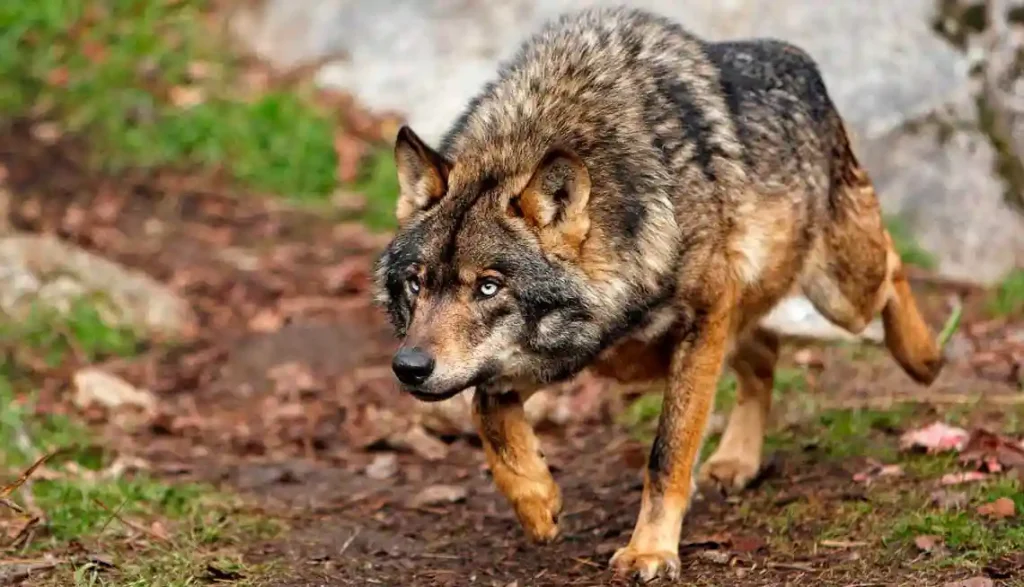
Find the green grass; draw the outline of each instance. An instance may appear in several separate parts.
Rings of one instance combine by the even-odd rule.
[[[878,442],[877,436],[889,430],[900,430],[913,409],[913,406],[899,406],[887,411],[867,410],[828,410],[820,414],[814,429],[816,446],[823,454],[832,459],[841,460],[859,456],[869,456],[885,461],[890,461],[896,458],[896,441]]]
[[[90,362],[113,356],[128,356],[140,350],[142,342],[129,327],[108,325],[108,320],[103,314],[104,301],[93,298],[81,298],[71,302],[67,312],[61,312],[38,303],[29,308],[25,315],[17,318],[5,318],[0,314],[0,340],[9,345],[15,343],[18,347],[38,356],[52,368],[64,361],[70,353],[78,354],[83,361]],[[1,364],[9,368],[14,366]]]
[[[237,550],[248,541],[271,536],[279,530],[276,522],[248,514],[237,500],[202,484],[170,484],[143,472],[110,473],[116,456],[95,442],[91,431],[70,416],[42,412],[30,387],[31,378],[15,360],[5,360],[0,371],[0,488],[12,482],[41,456],[57,453],[23,485],[13,490],[11,500],[26,510],[43,512],[43,521],[23,544],[17,544],[19,556],[32,557],[44,553],[73,553],[79,546],[112,559],[113,570],[72,556],[52,575],[53,585],[150,585],[185,586],[202,582],[212,564],[222,571],[234,569],[246,577],[266,572],[244,566]],[[88,360],[133,354],[141,344],[130,330],[108,326],[97,307],[81,299],[65,314],[35,308],[22,321],[5,321],[0,326],[5,342],[17,341],[20,348],[56,367],[73,353]],[[0,505],[0,529],[23,518],[11,509]],[[166,530],[166,538],[160,539],[151,529],[155,523]]]
[[[903,220],[894,216],[885,218],[885,225],[893,241],[894,246],[904,264],[916,266],[925,269],[933,269],[937,267],[937,261],[934,255],[919,245],[912,235],[908,227]]]
[[[989,311],[998,316],[1006,316],[1024,313],[1024,269],[1019,269],[1011,272],[992,293],[988,305]]]
[[[662,392],[651,392],[642,395],[634,400],[626,409],[620,418],[620,422],[634,438],[646,442],[652,441],[655,435],[662,407],[663,396]],[[776,401],[796,402],[807,391],[806,374],[800,369],[780,367],[776,369],[772,395]],[[735,404],[737,389],[737,381],[734,373],[727,369],[722,375],[718,383],[715,400],[715,410],[726,416]],[[701,452],[704,458],[711,454],[717,445],[718,437],[708,437]],[[766,440],[769,449],[779,443],[777,435],[770,435]]]
[[[998,556],[1024,550],[1024,526],[1020,522],[1020,512],[1024,511],[1024,488],[1018,480],[1005,478],[995,481],[967,486],[964,490],[968,494],[969,506],[961,510],[940,511],[931,506],[906,507],[904,513],[893,523],[889,539],[911,544],[917,535],[936,535],[942,537],[946,545],[951,551],[952,558],[940,562],[947,565],[954,565],[966,563],[984,563]],[[1009,497],[1015,501],[1018,517],[997,521],[987,519],[976,512],[976,507],[1002,497]]]
[[[163,166],[222,170],[246,187],[303,201],[325,200],[337,187],[333,135],[339,125],[336,114],[320,107],[303,90],[265,90],[251,96],[240,95],[239,64],[201,21],[210,4],[203,0],[150,1],[144,0],[40,0],[0,3],[0,113],[54,120],[63,131],[87,136],[94,165],[104,169]],[[394,174],[374,156],[366,179],[349,188],[370,194],[373,226],[390,225],[388,217],[379,211],[392,206],[398,189]],[[199,92],[204,96],[195,104],[174,103],[169,97],[175,88]],[[194,76],[197,66],[210,72],[204,76]]]

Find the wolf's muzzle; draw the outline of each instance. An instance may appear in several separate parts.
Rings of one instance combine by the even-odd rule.
[[[412,386],[420,385],[429,378],[435,368],[435,360],[430,354],[418,348],[401,348],[393,357],[392,368],[397,378],[404,384]]]

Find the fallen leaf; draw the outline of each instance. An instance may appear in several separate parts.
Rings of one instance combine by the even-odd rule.
[[[76,389],[73,402],[81,409],[85,409],[93,405],[99,405],[109,409],[115,409],[127,406],[134,406],[149,410],[155,409],[156,397],[147,390],[138,389],[126,381],[115,375],[94,367],[87,367],[76,372],[73,377],[73,382]]]
[[[269,333],[276,332],[282,328],[284,324],[284,318],[277,312],[269,309],[265,309],[260,311],[248,321],[248,326],[251,331],[261,333]]]
[[[950,582],[944,584],[943,587],[994,587],[994,581],[987,577],[973,577],[965,580]]]
[[[853,478],[854,482],[870,484],[874,480],[878,478],[889,477],[898,477],[904,475],[903,466],[896,464],[892,464],[886,465],[876,461],[869,459],[869,467],[855,474]]]
[[[328,291],[333,294],[354,293],[368,289],[370,282],[369,268],[364,260],[360,258],[350,258],[335,265],[327,267],[322,271],[323,278]]]
[[[275,391],[283,397],[292,397],[305,391],[318,389],[317,383],[309,366],[299,361],[291,361],[275,365],[267,370],[267,377],[274,383]]]
[[[630,442],[621,448],[621,455],[624,465],[632,470],[641,470],[646,464],[648,456],[648,450],[646,446],[639,442]]]
[[[989,476],[985,473],[975,471],[950,473],[943,476],[940,480],[940,485],[947,486],[975,482],[984,480]]]
[[[368,200],[365,195],[345,189],[338,189],[331,197],[331,202],[334,208],[339,212],[343,214],[352,215],[360,214],[367,210]]]
[[[445,459],[448,453],[448,445],[439,439],[431,435],[421,425],[412,425],[406,430],[390,435],[387,439],[387,444],[393,448],[400,450],[410,450],[425,460],[433,462]]]
[[[106,47],[102,44],[95,41],[85,41],[82,46],[81,51],[84,56],[91,61],[93,65],[97,65],[101,64],[106,60],[108,52]]]
[[[63,133],[59,125],[53,122],[40,122],[32,125],[31,132],[34,138],[45,145],[53,145],[60,139]]]
[[[1024,469],[1024,447],[1002,436],[983,429],[973,430],[969,439],[961,451],[960,460],[965,463],[973,463],[978,465],[980,470],[994,473],[999,472],[1005,468],[1015,468]]]
[[[824,364],[820,352],[814,349],[808,348],[804,348],[795,352],[793,356],[794,362],[800,366],[811,367],[820,367]]]
[[[68,67],[60,66],[51,70],[46,77],[48,84],[55,87],[62,88],[66,86],[70,78]]]
[[[942,537],[935,535],[920,535],[914,538],[914,544],[920,551],[934,555],[941,555],[946,553],[947,551]]]
[[[1003,497],[977,507],[976,510],[978,514],[998,520],[1013,517],[1016,513],[1015,502],[1011,499],[1007,497]]]
[[[204,80],[210,77],[213,70],[212,66],[208,62],[198,61],[193,61],[188,64],[187,70],[189,78],[194,81],[199,81]]]
[[[338,132],[334,138],[334,147],[337,159],[337,179],[339,183],[344,184],[352,183],[359,178],[362,162],[367,150],[367,143],[355,136],[344,132]]]
[[[150,526],[150,530],[154,536],[156,536],[163,540],[169,540],[169,533],[166,528],[166,526],[160,521],[158,520],[153,522]]]
[[[177,107],[187,109],[197,106],[205,101],[205,94],[201,87],[190,86],[173,86],[169,92],[169,99],[172,104]]]
[[[463,486],[446,485],[440,484],[429,486],[422,490],[410,499],[408,503],[409,507],[416,508],[424,506],[435,505],[447,503],[457,503],[463,501],[468,496],[468,491]]]
[[[966,493],[946,490],[936,490],[930,494],[930,502],[944,510],[958,510],[964,508],[968,502],[968,496]]]
[[[924,448],[928,454],[952,450],[960,450],[967,442],[970,436],[967,431],[961,428],[953,427],[941,422],[936,422],[923,428],[909,431],[902,435],[900,439],[900,445],[903,450],[909,450],[917,448]]]
[[[739,553],[748,554],[756,552],[767,546],[765,540],[757,536],[751,535],[746,536],[734,536],[730,542],[730,550]]]
[[[372,462],[366,468],[365,472],[368,477],[375,480],[385,480],[395,475],[398,470],[397,456],[392,453],[383,453],[375,456]]]
[[[821,547],[843,549],[860,547],[869,545],[867,542],[859,541],[829,540],[823,540],[819,543]]]

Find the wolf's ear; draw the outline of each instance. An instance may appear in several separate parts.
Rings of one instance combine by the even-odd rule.
[[[407,126],[402,126],[398,132],[394,152],[400,191],[396,209],[396,217],[400,225],[416,213],[427,209],[437,202],[447,191],[448,176],[452,166],[444,157],[429,147]]]
[[[510,201],[510,213],[523,219],[536,229],[551,229],[563,233],[581,233],[576,236],[581,239],[589,229],[589,219],[587,211],[591,188],[590,175],[584,162],[573,152],[563,149],[553,149],[542,158],[523,192]]]

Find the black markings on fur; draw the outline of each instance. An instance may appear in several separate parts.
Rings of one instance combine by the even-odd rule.
[[[668,141],[666,137],[662,137],[662,153],[665,161],[672,161],[678,152],[687,144],[692,145],[694,149],[693,158],[708,181],[716,181],[717,177],[711,159],[716,156],[724,156],[721,148],[711,143],[710,138],[714,136],[716,131],[708,122],[693,95],[693,89],[687,84],[682,75],[676,68],[656,67],[653,72],[655,85],[657,92],[648,98],[648,113],[654,116],[650,123],[652,127],[671,118],[681,119],[681,129],[686,142]],[[658,99],[668,100],[671,108],[662,113],[656,104]]]
[[[671,464],[671,456],[669,448],[666,444],[665,435],[661,430],[659,425],[659,430],[653,442],[647,465],[649,475],[652,485],[657,485],[662,476],[670,472]]]

